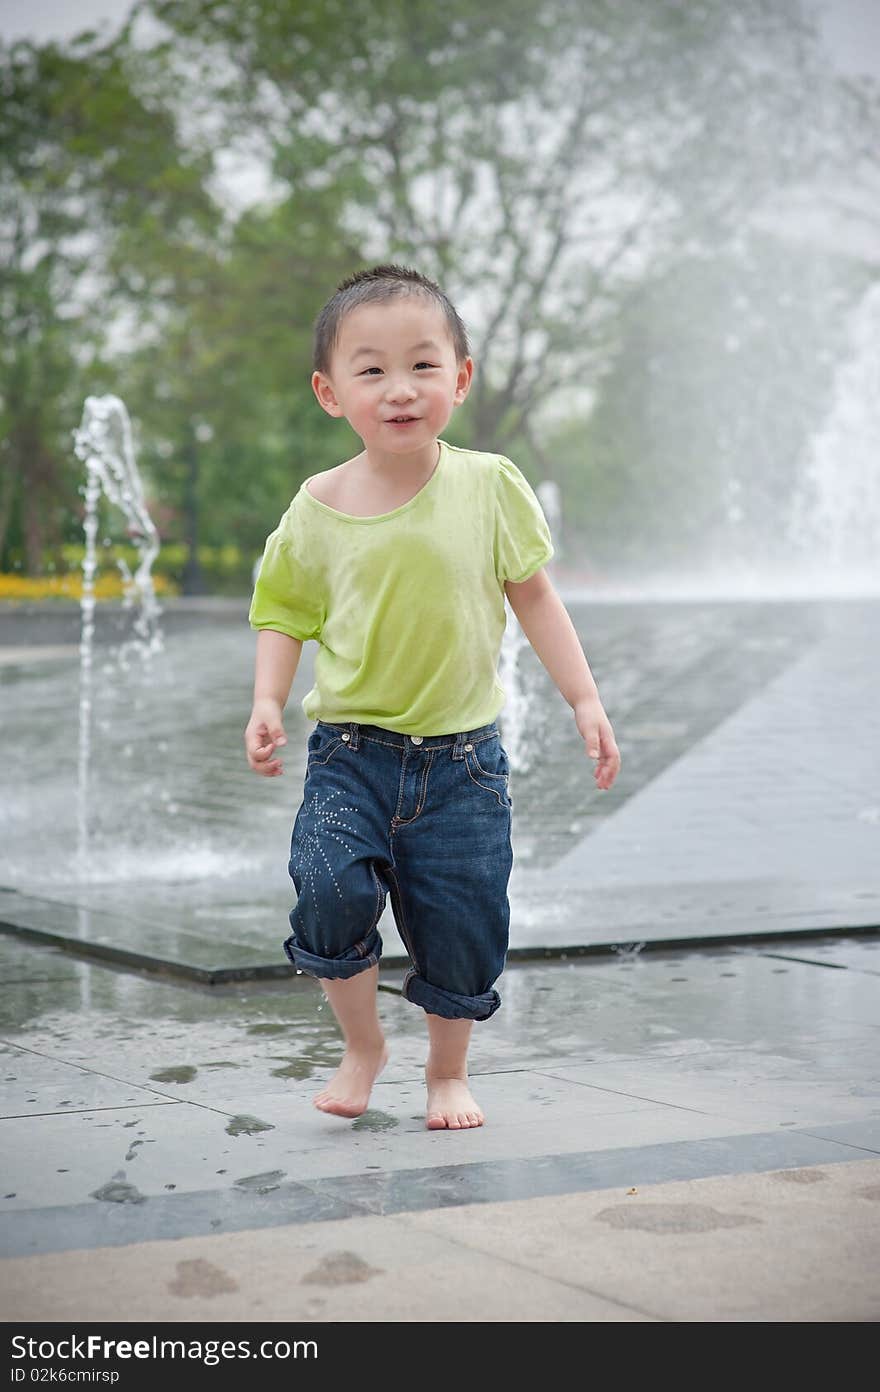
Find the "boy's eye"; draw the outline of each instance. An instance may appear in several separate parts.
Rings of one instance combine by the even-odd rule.
[[[415,369],[420,369],[424,368],[431,369],[438,365],[426,361],[422,361],[415,364]],[[360,375],[368,375],[381,373],[382,369],[375,367],[370,367],[361,371]]]

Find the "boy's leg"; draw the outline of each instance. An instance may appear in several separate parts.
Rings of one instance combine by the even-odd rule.
[[[367,1108],[373,1083],[387,1061],[387,1049],[377,1009],[378,963],[347,979],[321,979],[320,983],[344,1035],[346,1047],[341,1065],[325,1089],[314,1098],[314,1105],[322,1111],[349,1118],[360,1116]]]
[[[426,1066],[427,1098],[427,1125],[429,1129],[464,1129],[481,1126],[485,1118],[470,1092],[467,1071],[467,1052],[473,1024],[472,1019],[447,1019],[426,1012],[430,1044],[430,1051]]]

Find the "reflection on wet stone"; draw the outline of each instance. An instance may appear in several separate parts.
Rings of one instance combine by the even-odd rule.
[[[352,1130],[382,1131],[394,1128],[399,1124],[398,1119],[378,1110],[368,1109],[352,1125]]]
[[[289,1061],[285,1066],[270,1070],[270,1075],[274,1077],[295,1079],[300,1081],[308,1079],[313,1073],[315,1064],[302,1058]]]
[[[137,1188],[126,1181],[124,1171],[115,1173],[110,1181],[91,1193],[90,1197],[102,1201],[123,1204],[127,1203],[138,1204],[146,1202],[146,1196],[140,1193]]]
[[[197,1070],[194,1066],[186,1065],[182,1065],[162,1069],[149,1075],[149,1080],[168,1083],[188,1083],[194,1080],[197,1075]]]
[[[365,1282],[375,1275],[383,1274],[382,1269],[373,1268],[357,1254],[346,1251],[334,1252],[321,1259],[317,1267],[302,1278],[302,1284],[320,1284],[330,1286]]]
[[[234,1181],[235,1187],[249,1192],[264,1194],[277,1190],[285,1176],[285,1171],[275,1170],[243,1177]]]
[[[615,1228],[642,1231],[661,1234],[710,1232],[725,1228],[760,1225],[762,1221],[749,1215],[737,1215],[725,1214],[709,1206],[694,1204],[679,1204],[656,1203],[652,1204],[641,1204],[635,1207],[619,1206],[605,1209],[596,1214],[597,1219]]]
[[[819,1169],[813,1168],[801,1168],[776,1172],[772,1177],[783,1182],[805,1185],[820,1182],[827,1179],[827,1175]]]
[[[177,1262],[177,1274],[175,1280],[168,1283],[168,1291],[183,1298],[199,1296],[208,1298],[225,1293],[233,1293],[239,1290],[239,1285],[222,1269],[203,1259]]]
[[[233,1136],[258,1134],[257,1133],[274,1129],[274,1126],[259,1119],[245,1114],[240,1114],[231,1118],[225,1129],[226,1133]]]

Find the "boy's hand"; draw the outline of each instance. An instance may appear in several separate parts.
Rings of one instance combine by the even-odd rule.
[[[575,720],[579,731],[584,740],[588,756],[598,761],[593,774],[599,790],[607,790],[612,786],[620,769],[621,759],[611,724],[600,701],[591,699],[580,702],[574,707]]]
[[[272,757],[276,750],[288,742],[283,726],[281,706],[276,702],[264,700],[255,703],[244,736],[248,764],[253,771],[268,777],[279,776],[284,770],[280,760]]]

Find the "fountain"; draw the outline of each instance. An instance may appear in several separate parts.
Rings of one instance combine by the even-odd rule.
[[[561,491],[559,485],[554,480],[546,479],[537,484],[535,490],[548,524],[553,542],[556,562],[561,561],[563,554],[562,527],[562,510]]]
[[[505,704],[499,717],[504,746],[514,769],[523,769],[528,766],[527,721],[527,698],[519,670],[519,656],[528,645],[528,640],[522,630],[509,602],[505,600],[507,622],[503,637],[498,667],[499,677],[506,693]]]
[[[880,438],[880,359],[877,348],[880,337],[880,284],[872,284],[852,313],[849,329],[850,353],[836,369],[831,406],[823,425],[811,441],[806,460],[802,486],[795,499],[788,528],[789,539],[795,551],[804,557],[811,569],[825,571],[827,586],[832,593],[844,587],[876,593],[880,580],[880,460],[877,443]]]
[[[503,740],[512,768],[519,772],[526,772],[531,762],[526,734],[529,728],[530,698],[522,678],[519,666],[520,655],[529,645],[509,602],[505,600],[507,623],[503,637],[498,669],[500,678],[506,694],[506,701],[499,719]],[[553,542],[556,560],[561,556],[561,529],[562,511],[559,485],[551,480],[544,480],[537,484],[535,491],[547,521]]]
[[[98,566],[96,541],[99,522],[98,510],[101,494],[125,515],[128,535],[137,549],[139,563],[133,575],[122,558],[117,561],[124,583],[124,608],[131,609],[137,604],[132,636],[121,644],[116,653],[117,664],[124,669],[133,655],[146,660],[161,649],[160,609],[153,586],[151,569],[159,549],[158,535],[145,502],[142,484],[135,462],[130,420],[123,402],[114,395],[86,398],[80,427],[74,432],[75,454],[86,466],[84,533],[85,548],[81,605],[77,825],[78,864],[81,877],[88,875],[88,795],[91,742],[92,690],[95,618],[95,577]]]

